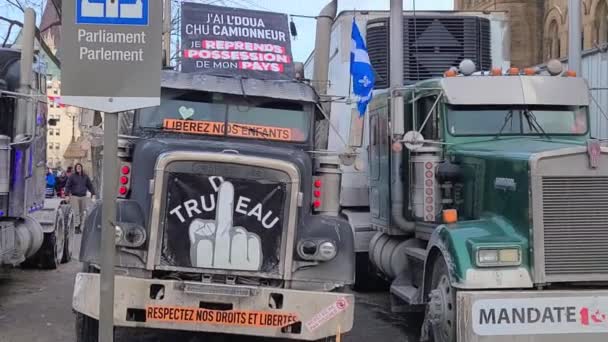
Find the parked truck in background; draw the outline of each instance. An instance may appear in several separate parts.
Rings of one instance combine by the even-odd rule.
[[[369,49],[370,58],[375,69],[378,89],[388,88],[389,72],[389,11],[355,11],[344,11],[335,16],[330,32],[321,34],[330,38],[326,97],[329,102],[325,107],[330,114],[332,128],[325,131],[324,143],[328,150],[342,153],[346,144],[352,144],[358,140],[359,150],[356,163],[341,166],[342,178],[339,199],[343,214],[355,229],[355,245],[360,268],[367,263],[369,242],[376,233],[370,225],[368,172],[370,165],[366,151],[369,141],[369,123],[363,123],[368,118],[360,118],[355,106],[352,105],[350,67],[351,29],[353,18],[359,26]],[[463,58],[468,58],[489,68],[493,65],[505,68],[510,67],[510,30],[506,12],[477,12],[419,11],[415,12],[404,12],[404,32],[408,32],[404,39],[405,48],[403,54],[407,65],[403,83],[408,85],[430,77],[442,75],[450,66],[459,64]],[[305,63],[305,74],[308,79],[313,77],[317,47]],[[360,290],[376,283],[373,278],[359,277],[356,285]],[[362,127],[364,133],[357,136],[357,129]],[[416,49],[421,58],[414,56]],[[351,135],[351,127],[356,128]]]
[[[24,263],[34,266],[53,269],[70,260],[73,251],[74,233],[73,214],[70,206],[57,199],[45,200],[46,176],[46,135],[47,126],[46,79],[45,63],[33,55],[33,26],[29,31],[24,29],[24,38],[30,33],[31,46],[27,47],[27,38],[23,39],[22,50],[0,48],[0,266],[14,266]]]
[[[398,49],[387,44],[379,47],[373,35],[379,24],[370,20],[365,26],[371,63],[381,81],[362,120],[356,110],[336,94],[348,99],[347,89],[331,90],[333,84],[345,87],[348,70],[338,61],[348,50],[349,18],[337,23],[331,37],[338,38],[328,70],[328,92],[332,101],[331,120],[337,128],[329,132],[329,141],[349,141],[348,149],[358,148],[360,161],[353,162],[353,168],[343,167],[341,212],[354,229],[358,255],[356,283],[360,288],[369,288],[383,281],[388,283],[395,310],[408,314],[416,311],[425,316],[420,339],[445,342],[464,341],[604,341],[608,333],[606,322],[607,302],[606,234],[605,199],[608,192],[608,150],[589,134],[589,90],[585,81],[563,67],[559,61],[551,61],[546,71],[505,67],[502,60],[492,60],[489,65],[471,59],[443,64],[443,71],[428,74],[428,79],[407,79],[413,72],[404,61],[403,79],[389,79],[400,73],[389,70],[390,59],[403,50],[403,58],[417,61],[419,69],[452,55],[438,41],[417,52],[405,46],[412,18],[404,16],[404,46]],[[441,18],[419,17],[422,22],[442,22]],[[336,143],[333,149],[344,150],[344,144]],[[424,28],[417,36],[422,37],[429,32]]]

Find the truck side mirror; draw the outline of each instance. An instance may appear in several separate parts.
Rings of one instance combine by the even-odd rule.
[[[360,114],[357,108],[353,108],[351,112],[351,120],[350,125],[348,145],[354,148],[361,147],[363,143],[364,123],[364,117],[360,115]]]

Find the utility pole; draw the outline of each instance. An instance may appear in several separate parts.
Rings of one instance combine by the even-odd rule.
[[[579,77],[582,71],[581,63],[582,55],[581,37],[582,33],[581,22],[581,4],[582,0],[568,0],[569,24],[569,34],[568,67],[569,69],[575,71]]]
[[[164,53],[163,66],[169,67],[171,62],[171,41],[172,21],[171,0],[163,0],[164,4],[163,5],[163,51]]]
[[[392,110],[393,116],[392,121],[392,133],[395,138],[398,138],[404,134],[404,98],[396,95],[395,89],[403,87],[403,4],[402,0],[390,0],[390,33],[389,42],[390,74],[389,72],[391,95]]]

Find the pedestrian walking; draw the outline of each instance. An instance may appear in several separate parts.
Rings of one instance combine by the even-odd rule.
[[[85,218],[84,213],[87,208],[88,200],[87,195],[87,191],[90,192],[92,197],[94,198],[96,194],[90,178],[85,173],[82,164],[77,163],[74,168],[74,173],[68,177],[65,188],[65,192],[71,204],[74,211],[75,217],[76,232],[80,233],[82,224]]]

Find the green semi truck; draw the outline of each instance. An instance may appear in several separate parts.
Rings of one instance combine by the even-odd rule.
[[[370,241],[369,254],[374,271],[391,281],[390,294],[413,308],[424,308],[425,316],[421,337],[436,341],[570,341],[577,336],[590,340],[604,340],[608,331],[606,320],[605,282],[608,278],[605,201],[608,196],[608,150],[589,136],[589,91],[583,78],[564,77],[554,61],[553,76],[534,75],[537,71],[510,69],[505,73],[495,72],[468,76],[453,70],[446,77],[420,82],[408,87],[377,93],[369,111],[369,182],[371,227],[378,232]],[[359,284],[376,275],[359,272]]]
[[[391,13],[344,12],[335,17],[332,27],[316,35],[331,39],[317,39],[314,55],[306,65],[314,71],[313,84],[327,84],[326,94],[320,88],[321,100],[327,102],[331,125],[325,144],[338,154],[356,151],[356,160],[343,158],[338,210],[354,230],[356,257],[355,287],[359,290],[384,288],[390,293],[393,310],[410,318],[418,315],[422,319],[421,340],[438,342],[603,341],[608,337],[608,204],[608,149],[590,135],[589,105],[592,101],[586,81],[565,68],[560,61],[551,61],[543,68],[514,69],[503,46],[509,46],[508,22],[502,13],[443,12],[402,13],[401,1],[391,1]],[[350,28],[354,20],[364,34],[371,64],[377,76],[373,99],[361,117],[349,92],[354,81],[349,76]]]

